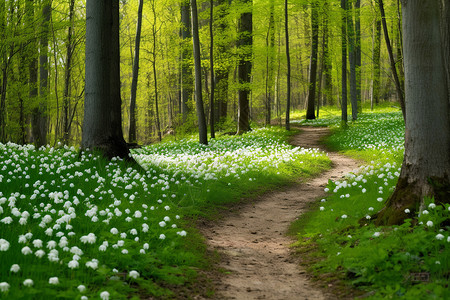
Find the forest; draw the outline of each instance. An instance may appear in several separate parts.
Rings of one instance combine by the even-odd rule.
[[[216,0],[0,0],[0,299],[349,299],[446,299],[450,297],[450,6],[445,0]]]

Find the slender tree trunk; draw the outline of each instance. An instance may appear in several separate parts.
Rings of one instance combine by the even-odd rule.
[[[361,22],[360,17],[361,11],[360,13],[361,0],[356,0],[354,8],[355,12],[355,60],[356,82],[356,90],[357,106],[358,112],[362,112],[362,102],[361,104],[362,97],[361,92],[362,88],[361,67],[362,63],[361,58]]]
[[[86,7],[86,55],[85,98],[84,117],[82,137],[82,149],[99,149],[105,156],[110,158],[118,156],[130,160],[128,147],[123,138],[121,123],[121,114],[119,48],[119,3],[115,1],[103,0],[87,0]]]
[[[311,52],[309,72],[309,76],[308,95],[307,104],[306,119],[315,119],[315,106],[316,92],[317,72],[318,42],[319,32],[318,15],[318,11],[317,2],[313,1],[311,4],[311,32],[312,36],[311,43]]]
[[[195,78],[195,98],[198,121],[199,131],[199,141],[201,144],[208,145],[207,136],[207,128],[204,110],[202,95],[202,87],[201,82],[202,76],[201,71],[200,48],[199,35],[198,26],[197,5],[196,0],[191,0],[192,25],[193,47],[194,60]]]
[[[348,50],[350,73],[350,78],[349,82],[350,88],[350,99],[352,110],[352,119],[353,121],[357,119],[358,109],[357,91],[356,64],[356,56],[355,33],[355,29],[352,15],[352,9],[351,4],[347,2],[347,7],[346,11],[347,17],[347,28],[348,46]]]
[[[159,142],[162,140],[161,126],[159,110],[159,93],[157,77],[156,62],[156,58],[157,58],[156,54],[157,36],[157,23],[156,4],[156,0],[152,0],[151,3],[153,20],[152,27],[152,36],[153,40],[152,57],[152,65],[154,82],[155,102],[155,119],[156,129]],[[190,20],[189,16],[187,20]],[[188,10],[189,13],[189,7]]]
[[[141,33],[142,22],[143,0],[139,0],[138,12],[138,16],[136,29],[135,44],[133,64],[132,75],[131,91],[130,100],[129,128],[129,143],[137,143],[137,136],[136,132],[137,130],[136,125],[137,121],[136,114],[136,99],[137,89],[139,70],[139,61]]]
[[[214,34],[213,30],[214,10],[214,0],[210,0],[210,25],[209,23],[210,29],[210,69],[211,85],[210,108],[210,132],[211,138],[215,138],[215,130],[214,126],[215,120],[215,104],[214,100],[215,92],[215,84],[214,61]]]
[[[290,114],[291,92],[291,65],[290,61],[289,42],[289,36],[288,15],[288,0],[283,1],[285,5],[284,9],[285,17],[285,30],[286,48],[287,70],[287,95],[286,114],[286,118],[285,122],[286,130],[290,130]]]
[[[450,125],[449,60],[448,56],[449,52],[450,29],[449,25],[450,13],[446,2],[438,0],[423,1],[417,0],[402,1],[404,59],[405,63],[406,113],[405,155],[399,179],[394,192],[388,200],[385,207],[376,215],[376,223],[384,225],[401,224],[405,218],[411,218],[410,214],[403,213],[406,208],[413,213],[424,209],[424,197],[434,196],[434,203],[439,204],[450,203]]]
[[[69,7],[69,24],[67,37],[66,52],[65,78],[64,81],[63,106],[63,143],[67,145],[69,143],[70,131],[69,121],[70,115],[70,92],[71,70],[72,66],[73,44],[72,37],[73,39],[74,14],[74,8],[75,0],[70,0]]]
[[[373,104],[379,104],[380,88],[380,74],[381,67],[380,69],[381,39],[381,20],[377,18],[375,25],[374,39],[373,46],[373,52],[372,56],[373,66],[372,84],[371,101],[371,109],[373,109]]]
[[[193,84],[191,61],[192,57],[192,52],[190,44],[192,36],[191,35],[191,17],[189,0],[182,0],[181,7],[181,21],[182,25],[181,32],[182,44],[181,63],[182,67],[181,74],[181,109],[183,117],[183,122],[185,122],[190,109],[189,104],[192,98]]]
[[[347,29],[346,31],[347,25],[347,0],[341,0],[342,18],[341,31],[341,35],[342,42],[341,40],[342,54],[342,68],[341,77],[342,77],[341,81],[342,87],[341,94],[341,108],[342,114],[341,112],[342,125],[346,127],[347,121],[347,64]]]
[[[324,106],[332,103],[332,69],[331,60],[329,54],[329,42],[328,44],[329,36],[329,30],[328,28],[329,24],[328,15],[327,10],[328,12],[329,6],[328,1],[325,1],[324,8],[325,13],[323,15],[323,46],[322,44],[323,50],[323,74],[324,78],[323,87],[324,85],[323,92],[323,101],[322,105]]]
[[[383,0],[378,0],[379,7],[381,15],[384,34],[385,39],[390,61],[391,68],[393,75],[396,88],[397,94],[402,111],[404,120],[406,120],[406,112],[404,96],[403,89],[402,91],[401,86],[397,71],[394,57],[392,47],[390,41],[387,27],[385,14]]]
[[[215,59],[217,63],[215,72],[216,77],[215,84],[217,93],[217,97],[215,97],[217,104],[217,121],[222,121],[227,117],[228,99],[228,82],[230,70],[230,63],[229,61],[230,53],[228,37],[228,29],[229,1],[227,0],[218,0],[216,9],[217,21],[218,24],[217,29],[217,34],[223,38],[216,40],[216,49],[218,54]]]
[[[274,0],[270,0],[269,3],[270,7],[270,11],[268,29],[266,39],[266,48],[267,46],[266,53],[266,96],[266,125],[270,125],[271,121],[271,115],[273,92],[273,87],[274,57],[275,35],[274,5]]]
[[[250,130],[249,110],[250,86],[252,63],[252,10],[253,0],[246,0],[242,2],[246,5],[245,11],[241,13],[239,22],[238,35],[239,33],[238,42],[238,47],[240,48],[241,54],[239,59],[238,72],[239,87],[238,96],[238,123],[237,134],[242,134]]]

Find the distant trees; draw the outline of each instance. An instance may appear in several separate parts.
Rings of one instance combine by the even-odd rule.
[[[408,216],[403,210],[420,211],[424,209],[424,198],[434,196],[436,204],[450,203],[450,54],[450,6],[447,1],[434,0],[426,1],[414,0],[402,1],[404,61],[405,65],[406,114],[405,155],[399,179],[394,192],[388,200],[385,207],[377,214],[376,223],[386,225],[402,223]]]

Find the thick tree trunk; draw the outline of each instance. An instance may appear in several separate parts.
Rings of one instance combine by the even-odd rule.
[[[136,28],[135,44],[133,64],[131,89],[130,102],[129,128],[129,143],[137,143],[137,137],[136,130],[137,132],[136,123],[136,101],[137,87],[139,71],[139,61],[141,33],[142,22],[143,0],[139,0],[138,14],[138,18]]]
[[[346,39],[347,33],[347,0],[341,0],[342,17],[341,32],[342,38],[341,36],[342,64],[341,81],[342,87],[341,94],[342,92],[341,99],[341,119],[344,126],[346,126],[348,118],[347,117],[347,43]]]
[[[288,0],[285,0],[285,5],[284,9],[285,17],[285,29],[286,49],[287,71],[287,94],[286,109],[286,113],[285,124],[286,130],[290,130],[290,116],[291,94],[291,70],[289,42],[289,36],[288,15]],[[313,110],[314,110],[314,106],[313,105]],[[314,115],[314,111],[313,112]]]
[[[110,158],[118,156],[129,160],[129,150],[123,138],[121,123],[120,73],[119,62],[119,5],[117,1],[101,0],[87,0],[86,7],[86,55],[85,98],[84,119],[82,137],[82,148],[100,150],[105,156]]]
[[[193,47],[194,60],[195,78],[195,98],[197,115],[198,119],[199,133],[199,142],[206,145],[208,144],[207,137],[207,128],[204,110],[202,95],[202,87],[201,83],[202,79],[201,68],[200,47],[198,26],[197,5],[196,0],[191,0],[192,25]]]
[[[447,18],[443,18],[442,13],[443,6],[440,6],[440,0],[421,1],[417,0],[403,1],[403,38],[405,67],[406,107],[405,155],[399,180],[394,192],[388,200],[385,207],[376,215],[376,223],[384,225],[399,224],[411,216],[403,212],[406,208],[416,212],[424,209],[424,196],[435,196],[435,203],[450,203],[450,95],[448,87],[449,66],[448,61],[448,49],[441,46],[448,43],[450,30],[448,26],[448,11]],[[443,22],[447,25],[442,27]]]
[[[237,134],[242,134],[250,130],[249,110],[250,86],[252,63],[252,4],[253,6],[252,0],[245,0],[245,12],[242,12],[240,16],[238,32],[239,35],[238,40],[238,46],[241,52],[239,60],[238,71],[239,88],[238,95],[238,123]]]

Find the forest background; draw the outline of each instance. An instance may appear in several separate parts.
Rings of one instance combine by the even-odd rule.
[[[48,144],[55,145],[59,142],[71,145],[80,145],[83,119],[85,63],[85,1],[65,0],[9,0],[0,2],[0,142],[10,141],[21,144],[34,142],[37,146]],[[291,65],[291,111],[306,109],[308,101],[313,104],[313,114],[309,111],[308,118],[319,117],[321,106],[330,105],[341,107],[343,97],[342,78],[344,66],[349,79],[344,88],[349,90],[349,103],[353,103],[353,120],[364,102],[375,105],[381,101],[399,101],[390,62],[395,64],[403,87],[400,3],[394,0],[384,1],[386,27],[392,48],[393,62],[389,57],[383,38],[380,1],[356,1],[302,0],[289,2],[287,8]],[[207,123],[213,115],[216,130],[233,131],[238,115],[238,91],[244,89],[249,91],[249,120],[260,123],[283,122],[287,104],[287,69],[284,2],[280,0],[220,1],[198,1],[203,91]],[[194,75],[189,2],[177,0],[148,1],[120,1],[120,51],[122,114],[124,136],[127,141],[148,144],[167,134],[177,134],[197,130],[194,97]],[[242,46],[242,14],[251,13],[251,45]],[[239,79],[238,67],[243,55],[251,62],[250,84]],[[214,59],[215,103],[211,114],[211,52]],[[133,88],[133,64],[139,61],[139,75]],[[130,127],[134,111],[136,126],[136,138],[130,137]],[[142,17],[141,35],[136,32],[140,13]],[[134,108],[131,100],[133,92],[136,103]],[[211,27],[214,43],[211,51]],[[346,9],[342,9],[343,2],[347,4]],[[342,51],[345,43],[348,51]],[[136,56],[138,47],[141,55]],[[211,2],[213,6],[211,19]]]

